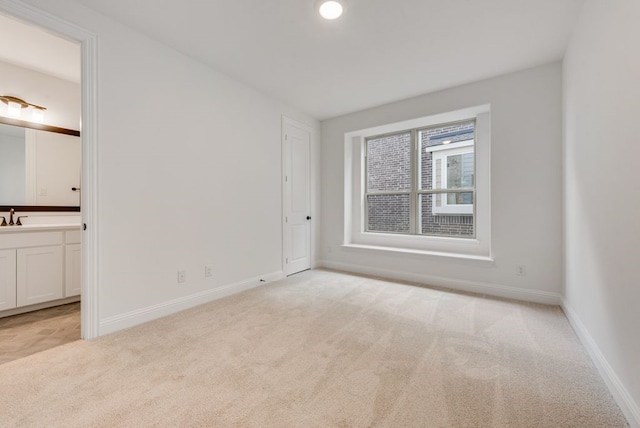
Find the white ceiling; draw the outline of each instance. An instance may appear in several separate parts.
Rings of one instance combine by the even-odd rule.
[[[583,0],[350,0],[347,14],[335,21],[323,21],[313,9],[314,0],[161,0],[76,0],[83,4],[128,25],[265,93],[297,107],[319,119],[324,119],[394,101],[558,60],[562,57]],[[60,69],[54,72],[60,76],[70,71]],[[64,62],[53,58],[52,63]]]
[[[38,27],[26,24],[0,14],[0,57],[0,61],[16,65],[76,83],[80,83],[81,67],[80,45],[49,33]]]
[[[83,4],[128,25],[233,77],[322,119],[561,59],[563,55],[575,20],[583,0],[349,0],[349,12],[336,21],[324,21],[313,11],[314,0],[162,0],[76,0]]]

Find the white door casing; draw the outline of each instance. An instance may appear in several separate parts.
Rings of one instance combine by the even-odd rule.
[[[284,205],[284,275],[291,275],[309,269],[311,265],[311,224],[310,187],[310,159],[311,131],[305,126],[283,117],[283,143],[284,193],[283,197]]]

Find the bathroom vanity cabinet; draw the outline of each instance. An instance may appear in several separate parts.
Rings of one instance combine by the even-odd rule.
[[[18,308],[39,309],[44,306],[52,306],[58,303],[67,303],[66,299],[79,296],[80,292],[80,229],[58,226],[19,229],[15,226],[10,230],[0,230],[0,311],[6,311]],[[0,317],[9,313],[0,312]]]

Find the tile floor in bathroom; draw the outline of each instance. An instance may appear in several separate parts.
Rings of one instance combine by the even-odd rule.
[[[23,314],[0,318],[0,365],[38,352],[80,339],[80,302],[76,302]]]

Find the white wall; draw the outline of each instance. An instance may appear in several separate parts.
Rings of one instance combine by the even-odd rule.
[[[562,226],[561,159],[562,153],[561,64],[556,63],[390,104],[322,122],[322,263],[329,267],[382,275],[468,290],[538,301],[559,303],[562,277]],[[492,126],[491,157],[491,201],[492,254],[495,260],[494,265],[429,256],[388,255],[340,248],[343,240],[344,150],[344,133],[444,112],[451,111],[491,103]],[[517,264],[526,264],[527,276],[516,276]]]
[[[99,309],[102,333],[179,309],[179,302],[196,303],[199,297],[222,286],[268,275],[277,276],[282,270],[281,195],[281,118],[283,114],[319,128],[315,120],[130,29],[69,0],[29,0],[30,4],[89,30],[98,36],[98,74],[99,267]],[[186,270],[186,283],[178,284],[176,278],[178,269]],[[204,264],[213,264],[213,278],[204,278]],[[313,156],[317,159],[317,132],[314,139]],[[312,166],[312,174],[318,174],[317,163]]]
[[[0,95],[8,95],[15,96],[33,104],[40,105],[46,108],[44,124],[76,130],[80,129],[81,88],[79,84],[61,79],[52,76],[11,64],[0,62]],[[5,103],[0,103],[0,115],[6,116],[6,107]],[[30,120],[29,116],[20,119]]]
[[[640,52],[637,47],[640,36],[640,4],[637,0],[595,1],[586,1],[564,60],[565,163],[565,250],[566,266],[565,279],[566,309],[578,332],[596,360],[633,426],[640,426],[640,289],[638,277],[638,260],[640,244],[640,190],[638,120],[640,116]]]

